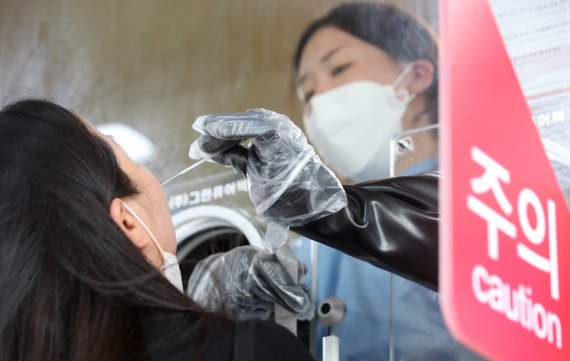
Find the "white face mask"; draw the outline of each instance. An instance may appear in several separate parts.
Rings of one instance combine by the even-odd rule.
[[[361,181],[389,176],[390,160],[390,140],[394,134],[401,132],[401,120],[408,104],[414,97],[405,89],[396,90],[395,88],[412,68],[413,64],[408,64],[401,73],[391,85],[385,85],[370,81],[355,81],[313,97],[310,102],[312,111],[310,115],[304,118],[304,123],[307,135],[314,146],[326,162],[336,169],[342,176]]]
[[[123,201],[123,204],[125,208],[142,226],[150,237],[162,256],[163,260],[163,264],[161,267],[161,272],[165,278],[169,280],[172,284],[182,292],[183,292],[183,288],[181,274],[178,261],[175,255],[168,252],[164,252],[160,244],[157,240],[154,235],[147,226],[137,214]]]

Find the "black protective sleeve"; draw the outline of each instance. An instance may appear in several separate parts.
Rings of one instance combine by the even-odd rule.
[[[438,186],[439,175],[435,173],[414,176],[389,178],[345,187],[349,205],[340,211],[292,230],[301,235],[339,250],[349,255],[368,262],[376,266],[421,284],[433,290],[438,290],[438,227],[439,223]]]

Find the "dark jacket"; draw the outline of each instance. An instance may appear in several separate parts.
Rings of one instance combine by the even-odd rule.
[[[165,312],[157,311],[147,316],[143,322],[144,335],[147,347],[146,352],[148,361],[288,361],[292,360],[305,361],[315,361],[304,343],[284,328],[270,321],[253,321],[236,322],[212,315],[202,316],[201,321],[199,315],[186,312]],[[206,322],[209,330],[202,330]],[[197,349],[203,350],[198,355]]]
[[[226,323],[213,337],[206,350],[203,361],[212,360],[255,361],[288,361],[292,360],[305,361],[314,361],[307,347],[297,338],[287,330],[280,326],[271,322],[253,321],[245,321],[247,322],[230,323]]]
[[[332,247],[352,256],[416,282],[434,290],[438,288],[438,232],[439,218],[438,195],[439,173],[430,173],[414,176],[389,178],[350,186],[344,186],[348,200],[348,206],[338,212],[292,230],[301,235]]]

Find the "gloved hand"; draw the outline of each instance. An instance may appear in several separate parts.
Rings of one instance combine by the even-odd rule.
[[[343,187],[334,175],[321,161],[307,141],[303,133],[286,116],[264,109],[253,109],[245,112],[200,116],[192,127],[202,134],[190,147],[189,156],[194,159],[201,159],[213,156],[212,160],[221,164],[232,167],[247,177],[250,195],[258,214],[282,226],[299,226],[336,212],[346,206],[347,202]],[[239,144],[245,140],[250,140],[250,146],[246,148]]]
[[[223,311],[239,320],[256,319],[267,319],[277,304],[296,314],[299,319],[312,319],[315,309],[311,303],[307,294],[300,286],[301,280],[305,273],[302,263],[295,259],[299,264],[299,273],[297,279],[293,280],[273,253],[253,246],[241,246],[224,253],[213,254],[198,263],[193,272],[188,282],[187,295],[201,306],[211,311]]]

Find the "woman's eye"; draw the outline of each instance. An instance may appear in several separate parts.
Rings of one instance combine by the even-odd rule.
[[[344,64],[333,68],[331,72],[331,75],[334,77],[339,75],[342,73],[352,65],[351,63],[347,63],[349,64]]]

